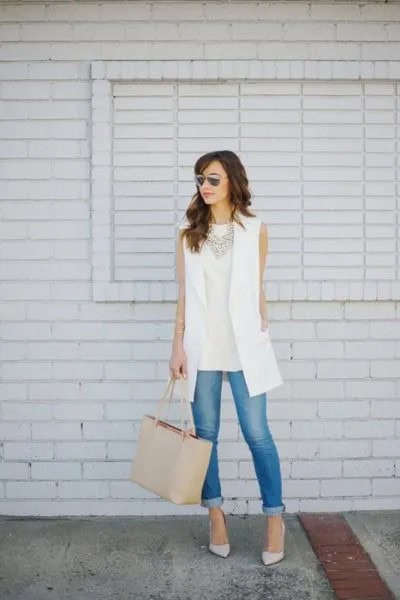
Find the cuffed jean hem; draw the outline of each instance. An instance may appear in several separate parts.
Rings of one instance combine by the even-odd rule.
[[[209,508],[221,506],[223,503],[223,498],[224,497],[220,496],[218,497],[207,499],[201,499],[201,506]]]
[[[280,506],[276,507],[270,507],[262,506],[262,511],[264,514],[271,515],[276,515],[283,514],[286,510],[286,506],[284,503]]]

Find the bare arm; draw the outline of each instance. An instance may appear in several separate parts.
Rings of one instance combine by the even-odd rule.
[[[175,324],[173,344],[178,346],[182,343],[185,324],[185,271],[182,233],[179,229],[176,247],[176,268],[178,287],[178,299],[176,313],[176,320]]]
[[[170,376],[174,379],[179,379],[182,375],[185,379],[187,376],[187,360],[185,351],[183,345],[183,338],[185,327],[185,271],[182,233],[179,229],[177,240],[176,251],[176,276],[178,284],[178,299],[176,311],[176,318],[171,356],[169,362]]]
[[[268,327],[267,300],[266,302],[263,280],[263,276],[265,268],[267,252],[268,252],[268,236],[266,224],[262,221],[260,228],[259,241],[260,263],[260,289],[259,306],[260,314],[262,322],[262,330],[265,331]]]

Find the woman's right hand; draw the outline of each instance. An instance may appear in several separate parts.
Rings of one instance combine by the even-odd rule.
[[[183,345],[176,347],[174,346],[169,363],[170,375],[173,379],[178,379],[182,377],[187,378],[187,359],[186,354],[184,350]]]

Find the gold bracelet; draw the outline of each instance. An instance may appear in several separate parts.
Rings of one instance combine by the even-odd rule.
[[[183,330],[175,330],[175,333],[182,333],[185,331]]]

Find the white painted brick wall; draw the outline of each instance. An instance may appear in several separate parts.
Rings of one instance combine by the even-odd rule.
[[[185,2],[0,2],[0,311],[0,513],[13,515],[158,514],[201,512],[200,507],[175,507],[127,480],[142,415],[152,410],[166,383],[175,309],[175,284],[172,276],[174,227],[188,201],[187,176],[196,155],[209,149],[210,139],[198,137],[194,111],[204,109],[222,133],[227,108],[236,101],[221,84],[213,104],[200,92],[202,81],[236,86],[238,81],[273,82],[287,92],[306,84],[301,99],[310,120],[301,122],[301,136],[291,137],[292,126],[300,122],[300,107],[293,106],[292,122],[282,121],[281,100],[272,105],[278,126],[272,129],[278,162],[264,164],[270,136],[257,137],[257,123],[248,122],[241,146],[233,137],[230,147],[256,157],[250,173],[256,183],[267,168],[268,197],[255,198],[254,207],[269,225],[271,250],[265,274],[271,329],[285,385],[268,395],[268,416],[281,458],[284,499],[289,511],[399,508],[400,498],[400,397],[399,154],[400,3],[394,2],[229,2]],[[108,249],[109,215],[99,196],[94,211],[90,193],[97,194],[109,182],[109,77],[122,92],[127,82],[149,84],[159,91],[161,80],[185,80],[186,92],[194,82],[197,94],[180,96],[188,137],[180,137],[180,164],[173,163],[169,135],[159,145],[155,163],[146,152],[135,154],[135,141],[125,127],[137,127],[135,110],[115,141],[116,193],[150,193],[118,243],[120,254],[149,250],[149,240],[135,238],[151,214],[153,231],[168,235],[157,240],[150,279],[125,288],[99,287],[93,300],[92,278],[96,268],[102,268]],[[221,478],[228,511],[259,513],[259,492],[249,450],[241,435],[229,387],[224,383],[219,452]],[[339,265],[341,275],[347,265],[367,275],[364,281],[323,280],[324,268]],[[146,254],[138,254],[133,263],[119,265],[130,281],[137,268],[148,269]],[[355,95],[319,96],[326,82],[338,82],[342,91],[357,90]],[[338,159],[336,134],[350,131],[344,164]],[[248,96],[247,116],[264,107],[260,95]],[[320,210],[328,180],[334,194]],[[332,124],[315,120],[323,110],[333,118]],[[144,172],[152,173],[152,186],[140,179]],[[136,108],[147,111],[149,104],[140,97]],[[172,406],[169,415],[178,420],[178,406]],[[316,273],[316,282],[303,280],[308,273]],[[92,116],[97,126],[92,147]],[[338,129],[338,114],[347,116]],[[121,94],[115,102],[126,108]],[[327,241],[327,214],[331,224]]]

